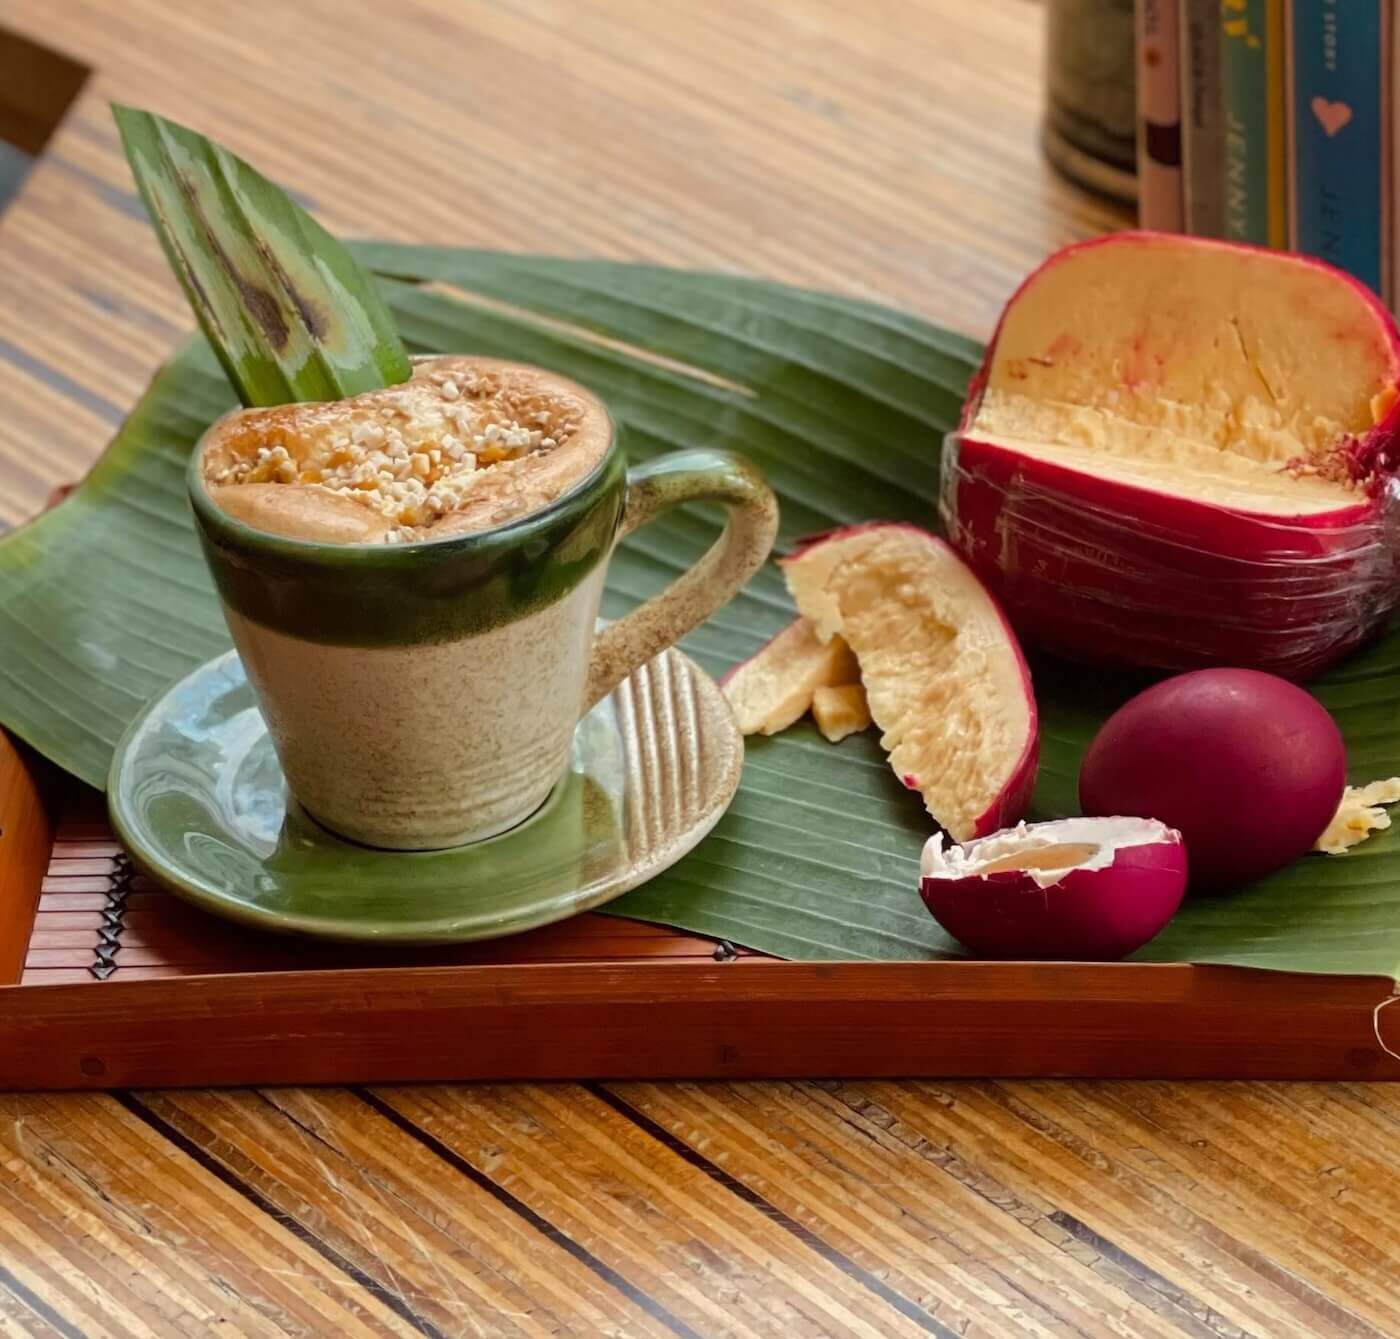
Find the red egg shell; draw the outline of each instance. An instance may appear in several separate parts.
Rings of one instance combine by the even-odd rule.
[[[1110,861],[1099,868],[1074,867],[1044,887],[1028,869],[1010,869],[989,873],[924,874],[920,892],[927,909],[944,929],[978,957],[995,959],[1109,961],[1124,957],[1154,938],[1176,913],[1187,884],[1187,854],[1179,834],[1156,822],[1116,817],[1110,819],[1072,819],[1020,827],[966,844],[960,851],[975,864],[978,846],[1021,835],[1032,841],[1047,833],[1065,846],[1094,841],[1106,823],[1116,825],[1118,845]]]
[[[1181,831],[1190,860],[1193,890],[1220,891],[1260,878],[1308,852],[1337,810],[1345,785],[1346,758],[1343,737],[1328,712],[1309,693],[1278,677],[1246,669],[1212,669],[1174,676],[1137,695],[1109,718],[1091,744],[1081,766],[1078,798],[1085,814],[1141,813]]]

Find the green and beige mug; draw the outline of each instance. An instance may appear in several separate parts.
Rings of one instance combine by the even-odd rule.
[[[635,670],[725,605],[766,559],[776,534],[777,504],[771,491],[744,458],[714,449],[678,451],[628,469],[615,428],[595,397],[572,387],[602,413],[609,437],[605,453],[593,472],[549,505],[496,528],[416,543],[339,544],[297,538],[254,527],[224,511],[210,496],[201,466],[205,447],[237,414],[224,417],[205,433],[190,462],[188,486],[202,543],[232,636],[258,700],[290,789],[310,815],[341,836],[375,847],[407,850],[444,848],[490,837],[517,825],[538,808],[567,769],[572,736],[580,716]],[[663,592],[594,634],[608,560],[616,542],[675,505],[716,501],[728,511],[723,533],[702,557]]]

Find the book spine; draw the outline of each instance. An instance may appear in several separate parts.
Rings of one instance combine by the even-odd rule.
[[[1224,233],[1227,238],[1263,245],[1270,244],[1269,196],[1270,178],[1269,143],[1270,97],[1266,0],[1223,0],[1221,37],[1224,143]]]
[[[1290,0],[1288,24],[1291,146],[1290,218],[1293,248],[1337,265],[1382,293],[1387,205],[1383,188],[1388,175],[1382,159],[1387,135],[1383,127],[1384,46],[1383,0]]]
[[[1382,208],[1382,295],[1393,311],[1396,305],[1398,272],[1395,257],[1397,215],[1395,195],[1396,187],[1396,163],[1395,88],[1396,68],[1394,62],[1396,27],[1395,0],[1381,0],[1382,41],[1381,46],[1381,109],[1382,173],[1381,186]]]
[[[1139,223],[1143,228],[1180,233],[1184,224],[1181,149],[1181,96],[1179,54],[1179,21],[1177,0],[1136,0],[1137,126],[1138,141]]]
[[[1267,76],[1268,245],[1277,248],[1287,248],[1290,240],[1288,212],[1289,177],[1288,104],[1288,85],[1286,69],[1287,34],[1285,0],[1265,0],[1266,24],[1265,48]]]
[[[1181,84],[1185,228],[1192,235],[1222,237],[1225,223],[1224,126],[1221,67],[1221,0],[1181,0]]]

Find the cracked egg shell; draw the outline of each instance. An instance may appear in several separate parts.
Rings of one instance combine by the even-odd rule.
[[[977,957],[996,959],[1108,961],[1125,957],[1156,936],[1179,908],[1187,883],[1187,853],[1179,833],[1156,820],[1117,816],[1105,818],[1073,818],[1018,826],[960,845],[944,846],[944,833],[935,834],[923,848],[921,888],[923,902],[939,924]]]

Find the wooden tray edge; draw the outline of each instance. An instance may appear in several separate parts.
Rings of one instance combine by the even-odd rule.
[[[40,765],[23,754],[20,748],[4,731],[0,729],[0,986],[7,986],[20,980],[41,886],[53,843],[53,814],[49,802],[51,789]]]
[[[311,973],[265,973],[0,989],[0,1087],[43,1089],[296,1083],[657,1078],[1060,1076],[1188,1078],[1400,1079],[1400,1063],[1383,1045],[1400,1052],[1400,1021],[1376,1012],[1393,991],[1387,978],[1306,976],[1233,968],[1132,964],[772,962],[757,970],[738,964],[571,964],[334,970]]]

